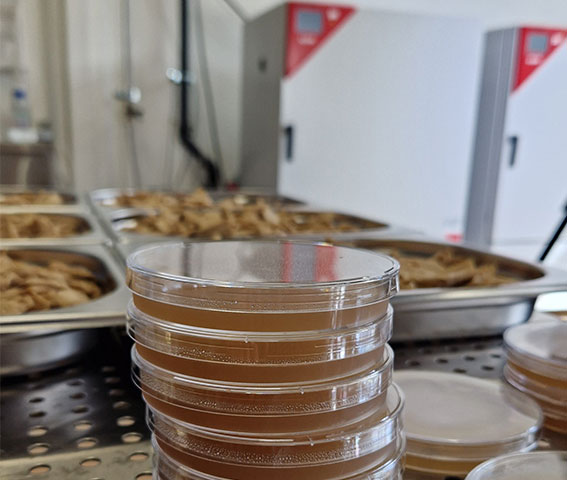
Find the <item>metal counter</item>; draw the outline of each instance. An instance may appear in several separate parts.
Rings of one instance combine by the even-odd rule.
[[[82,362],[68,368],[3,383],[1,395],[2,409],[2,428],[0,469],[5,480],[27,480],[34,477],[49,480],[101,479],[108,480],[151,480],[151,447],[144,417],[144,406],[139,392],[130,380],[129,340],[123,330],[103,330],[98,348]],[[480,337],[469,339],[428,341],[393,345],[396,357],[395,369],[411,368],[453,372],[485,378],[494,379],[500,378],[505,358],[500,337]],[[567,436],[545,431],[539,445],[542,450],[567,449]],[[40,476],[31,475],[29,471],[37,467],[50,470]],[[407,474],[406,480],[415,480]]]

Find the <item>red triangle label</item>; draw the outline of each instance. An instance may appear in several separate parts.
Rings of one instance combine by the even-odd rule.
[[[525,27],[520,29],[518,41],[516,74],[512,89],[512,91],[516,91],[552,54],[559,46],[567,40],[567,29],[555,29],[532,27]]]
[[[313,4],[307,3],[294,3],[287,4],[287,45],[285,63],[285,75],[288,76],[294,73],[314,52],[355,10],[354,8],[346,6]]]

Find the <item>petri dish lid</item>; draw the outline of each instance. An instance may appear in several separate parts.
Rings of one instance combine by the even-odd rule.
[[[269,467],[334,463],[338,461],[360,457],[377,451],[388,446],[399,439],[401,435],[400,415],[404,402],[402,393],[396,385],[392,384],[387,393],[387,408],[378,410],[372,415],[359,422],[330,431],[324,430],[308,433],[286,433],[279,436],[267,436],[251,434],[219,432],[189,424],[160,413],[148,405],[147,410],[147,422],[150,430],[169,445],[186,453],[213,458],[218,461],[227,463],[265,466]],[[243,446],[258,448],[254,456],[242,456]],[[286,448],[287,455],[281,455],[280,448]]]
[[[200,472],[180,463],[166,454],[161,448],[153,433],[152,436],[152,445],[156,456],[155,467],[158,477],[159,480],[163,480],[174,477],[178,480],[231,480],[224,477],[220,477]],[[379,466],[361,474],[342,479],[340,480],[400,480],[402,477],[403,466],[402,459],[405,449],[405,442],[403,436],[400,436],[396,453],[391,460]],[[165,474],[165,479],[159,477],[160,474]]]
[[[514,454],[498,457],[485,462],[471,471],[466,478],[466,480],[530,480],[536,479],[555,480],[563,480],[567,479],[567,451],[556,452],[552,451],[548,452],[534,452],[530,453]]]
[[[504,344],[510,359],[529,371],[548,377],[567,380],[567,323],[557,320],[523,324],[506,330],[504,334]]]
[[[406,403],[403,414],[403,421],[408,443],[407,453],[413,455],[449,459],[481,459],[532,448],[535,444],[542,424],[542,413],[537,403],[525,395],[502,383],[458,374],[431,371],[403,370],[394,372],[394,380],[404,392]]]
[[[164,243],[145,247],[131,254],[127,260],[127,283],[132,292],[143,297],[172,305],[227,312],[317,312],[366,306],[388,299],[397,292],[399,264],[392,258],[369,251],[323,244],[283,241],[222,241],[218,242],[186,242]]]
[[[156,366],[142,358],[133,346],[132,351],[132,377],[135,384],[144,392],[154,396],[166,397],[167,401],[173,405],[204,411],[238,415],[303,415],[338,410],[368,401],[386,392],[391,383],[393,363],[393,353],[390,347],[386,345],[383,362],[376,367],[366,372],[337,379],[313,382],[255,384],[208,380],[172,372]]]

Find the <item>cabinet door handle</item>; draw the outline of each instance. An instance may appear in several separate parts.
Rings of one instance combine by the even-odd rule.
[[[510,149],[509,163],[509,167],[512,168],[515,166],[519,140],[518,136],[514,135],[509,137]]]
[[[293,126],[287,126],[284,128],[285,140],[285,158],[287,162],[292,162],[293,158],[293,148],[294,134],[294,130]]]

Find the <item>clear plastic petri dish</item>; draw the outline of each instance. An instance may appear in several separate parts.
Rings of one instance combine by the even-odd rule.
[[[309,381],[342,377],[365,371],[374,366],[377,358],[381,357],[384,347],[392,332],[392,307],[388,308],[387,313],[367,325],[321,331],[284,332],[286,333],[223,331],[194,327],[163,321],[143,313],[131,303],[128,309],[128,332],[138,345],[137,350],[141,357],[159,367],[182,374],[208,379],[256,383]]]
[[[226,477],[215,476],[203,473],[184,465],[170,457],[163,451],[154,436],[152,434],[152,444],[154,451],[154,467],[157,480],[231,480]],[[388,461],[359,475],[351,476],[347,478],[343,477],[339,480],[402,480],[404,444],[403,437],[399,437],[398,448],[394,456]],[[292,476],[290,478],[296,478]]]
[[[567,390],[567,323],[559,320],[529,323],[510,328],[504,332],[504,343],[509,363],[513,364],[516,369],[533,378],[548,385],[557,387]]]
[[[398,290],[399,263],[389,257],[372,252],[323,244],[282,241],[224,241],[218,242],[165,243],[142,248],[129,256],[127,262],[127,283],[133,294],[133,302],[138,309],[148,315],[170,322],[210,329],[250,332],[281,332],[326,330],[367,324],[387,313],[388,301]]]
[[[140,356],[135,345],[132,350],[132,377],[135,383],[142,391],[145,401],[154,409],[173,418],[203,428],[220,431],[251,432],[277,436],[283,432],[309,432],[324,429],[333,429],[338,426],[359,421],[378,411],[384,411],[387,407],[386,399],[388,388],[391,384],[393,361],[393,352],[387,345],[382,356],[375,359],[375,367],[361,373],[343,378],[316,382],[255,384],[205,380],[176,373],[157,367]]]
[[[394,384],[388,391],[387,410],[379,412],[358,423],[332,431],[314,432],[310,434],[292,433],[276,437],[222,434],[198,428],[175,420],[152,409],[148,408],[148,423],[160,448],[169,457],[182,464],[202,473],[223,478],[268,479],[323,480],[349,478],[388,464],[397,456],[403,443],[399,419],[404,400]]]
[[[465,480],[531,480],[535,479],[556,480],[563,480],[567,479],[567,451],[557,452],[536,452],[521,454],[514,454],[498,457],[490,460],[480,465],[470,472]]]
[[[542,424],[542,411],[532,399],[503,383],[470,377],[464,375],[430,371],[404,370],[394,373],[394,380],[404,392],[406,399],[403,420],[407,441],[406,467],[411,470],[448,475],[462,475],[489,458],[504,454],[531,450],[537,446],[537,440]]]

